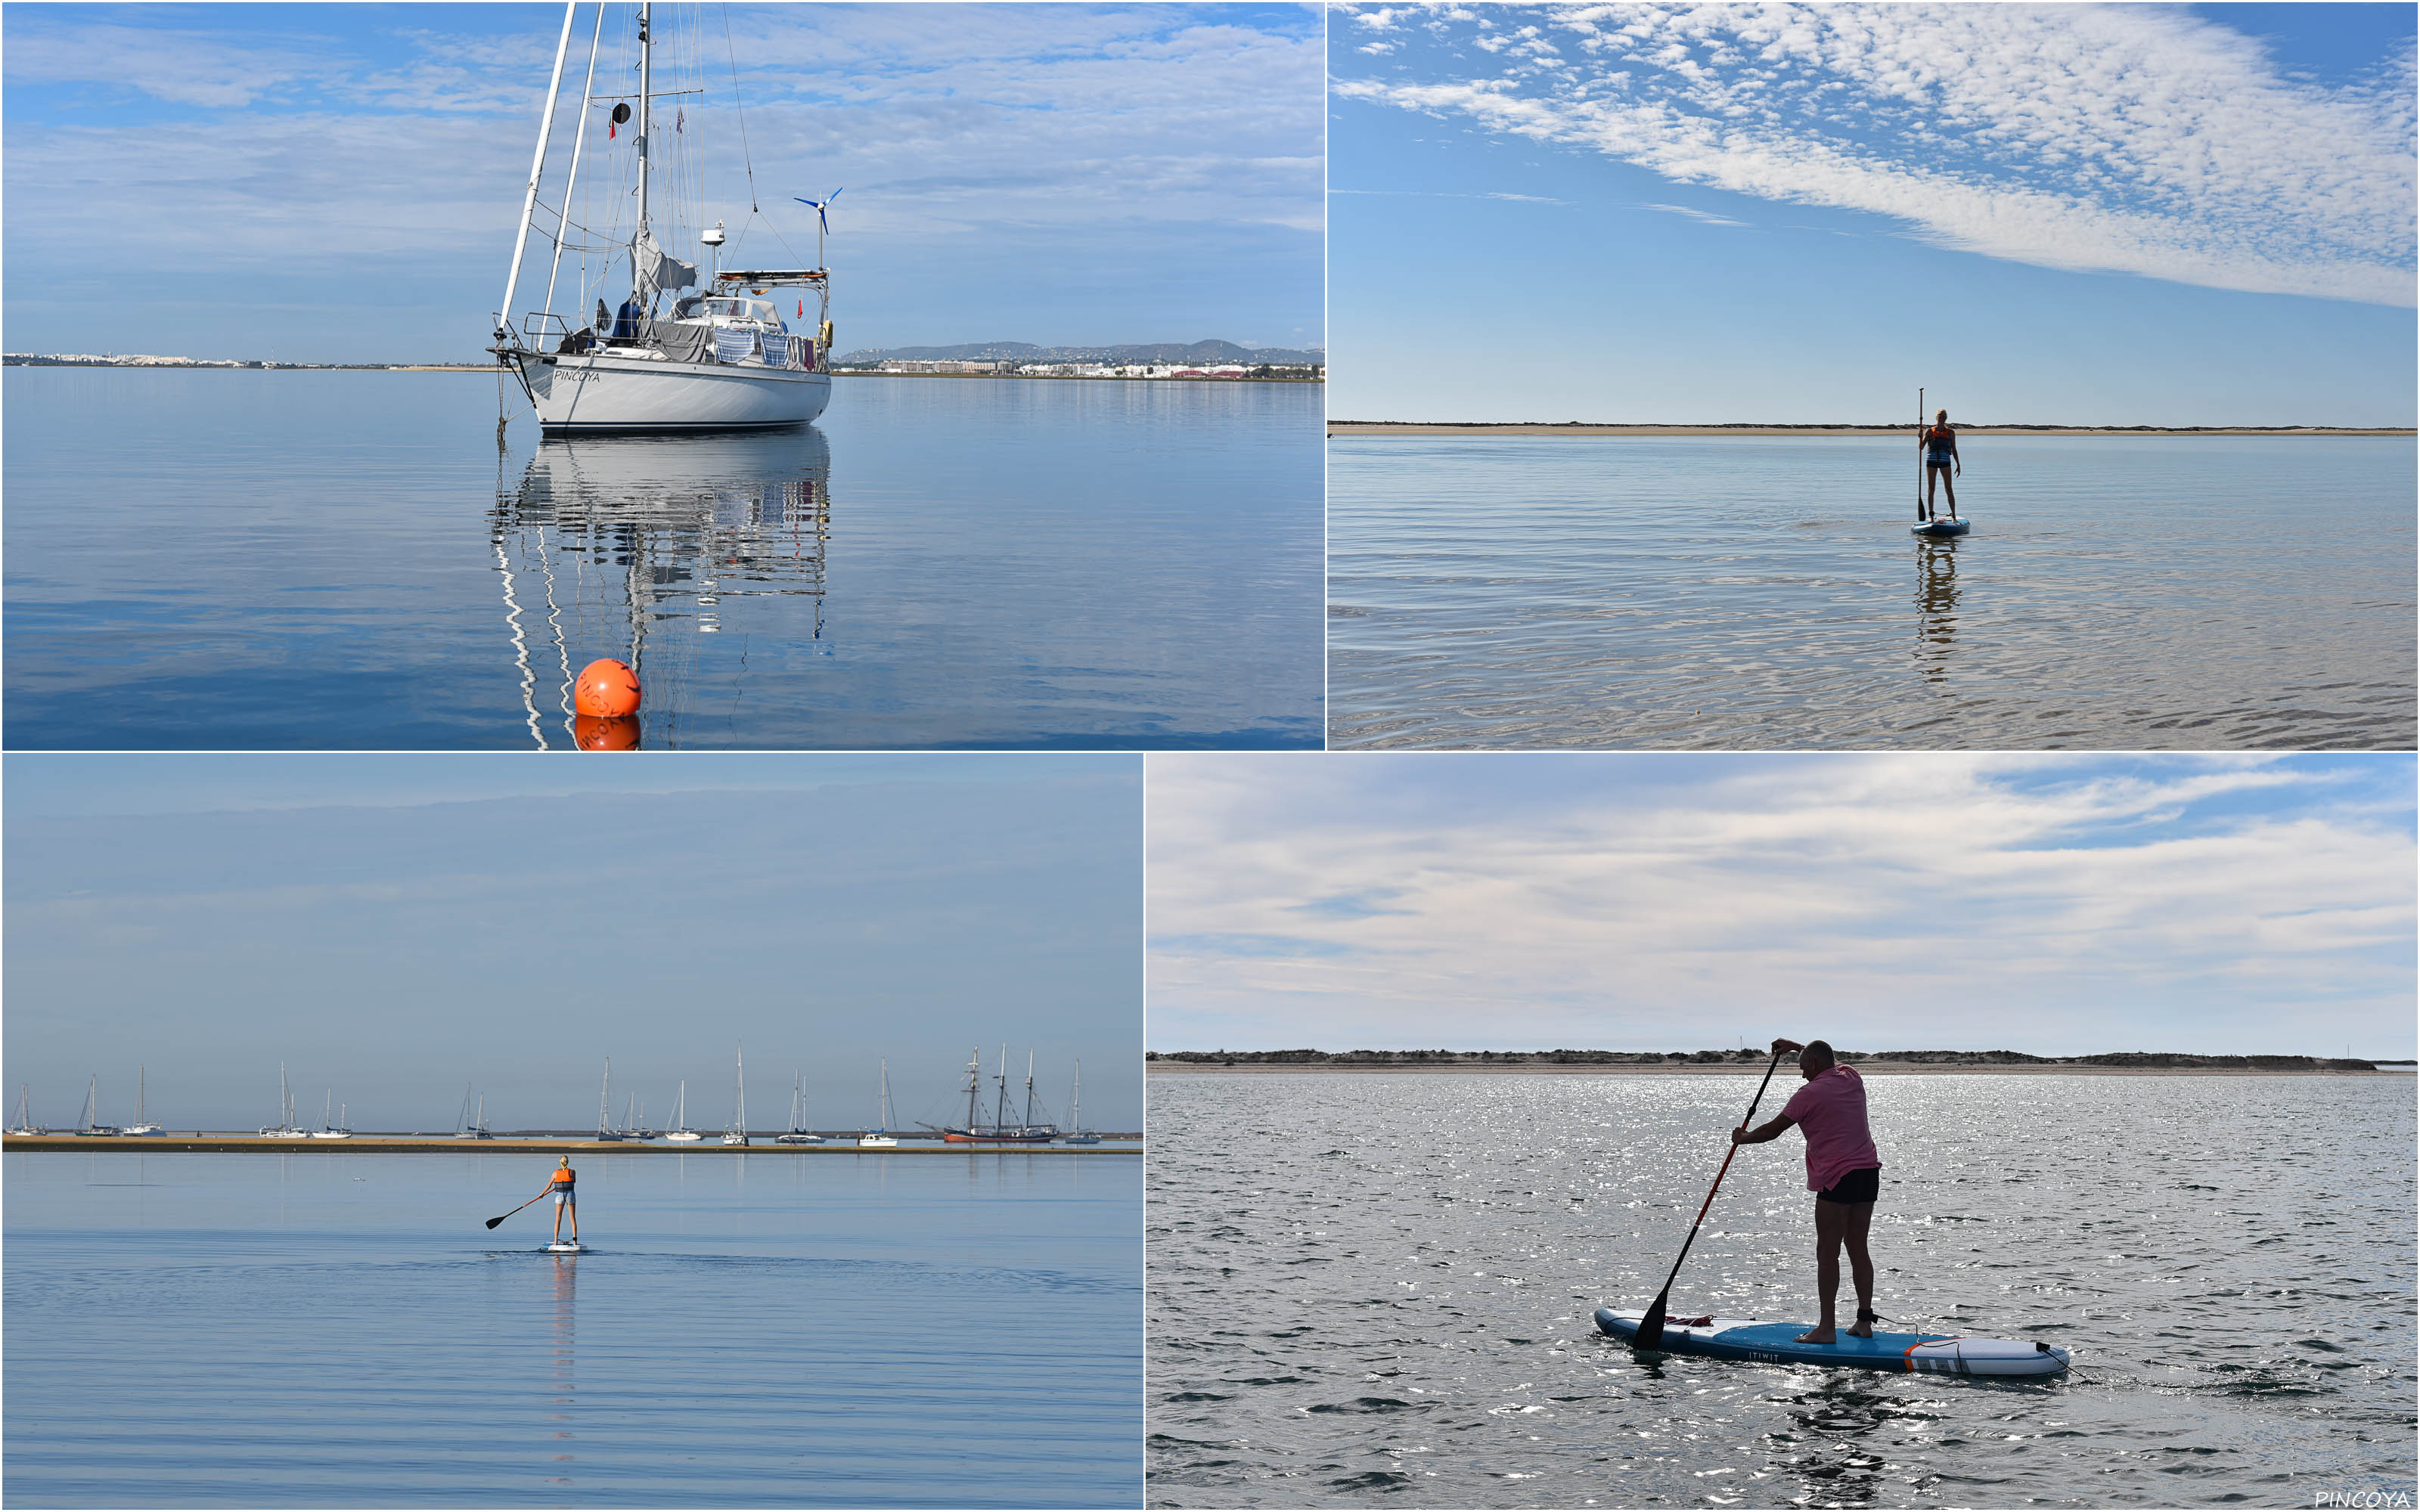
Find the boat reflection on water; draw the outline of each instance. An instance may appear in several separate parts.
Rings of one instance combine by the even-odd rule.
[[[1916,549],[1918,572],[1916,599],[1918,613],[1916,632],[1918,663],[1929,680],[1938,680],[1945,674],[1948,655],[1954,650],[1960,594],[1956,574],[1957,547],[1953,539],[1919,539]]]
[[[830,524],[829,441],[819,429],[800,426],[780,431],[703,436],[599,436],[541,440],[518,483],[501,477],[490,526],[509,647],[531,736],[539,748],[633,749],[646,744],[677,748],[688,687],[705,637],[733,630],[781,634],[794,651],[826,651],[822,613]],[[579,670],[598,657],[619,657],[638,671],[646,702],[634,717],[602,718],[574,714],[570,690]],[[807,598],[805,616],[751,614],[752,600]]]

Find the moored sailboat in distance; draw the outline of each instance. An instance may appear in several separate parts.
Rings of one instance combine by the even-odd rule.
[[[125,1127],[120,1133],[130,1136],[158,1135],[163,1133],[161,1125],[147,1121],[147,1106],[146,1068],[138,1067],[138,1117],[135,1123]]]
[[[735,1113],[733,1121],[722,1136],[723,1145],[746,1147],[751,1143],[747,1131],[744,1104],[744,1054],[736,1048]]]
[[[685,1079],[679,1085],[675,1119],[672,1127],[664,1133],[663,1137],[668,1142],[702,1142],[703,1136],[699,1132],[687,1128],[685,1121]]]
[[[475,1113],[473,1109],[472,1088],[466,1083],[466,1093],[453,1137],[486,1140],[493,1137],[486,1123],[484,1116],[484,1092],[478,1093]]]
[[[97,1122],[97,1073],[92,1078],[85,1106],[79,1118],[78,1134],[87,1136],[114,1136],[122,1133],[118,1128]]]
[[[321,1130],[312,1133],[311,1137],[329,1139],[345,1139],[352,1136],[352,1133],[341,1117],[332,1122],[328,1115],[328,1108],[333,1100],[333,1089],[329,1088],[323,1100],[323,1126]]]
[[[876,1128],[861,1132],[855,1143],[861,1148],[896,1148],[898,1141],[888,1134],[887,1127],[892,1116],[887,1076],[887,1058],[880,1061],[878,1105],[880,1121]]]
[[[600,1103],[596,1139],[602,1142],[618,1142],[624,1139],[623,1134],[610,1126],[608,1111],[608,1100],[610,1093],[610,1056],[605,1058],[603,1080],[600,1085]]]
[[[21,1084],[21,1097],[14,1126],[5,1132],[20,1135],[36,1135],[47,1134],[49,1130],[31,1124],[29,1113],[29,1084]]]
[[[1080,1058],[1075,1062],[1075,1073],[1069,1108],[1069,1128],[1062,1137],[1060,1143],[1072,1146],[1089,1146],[1099,1145],[1099,1134],[1083,1130],[1080,1121]]]
[[[820,1144],[824,1142],[821,1135],[810,1132],[801,1126],[801,1088],[799,1073],[794,1070],[793,1103],[787,1132],[776,1136],[776,1144]]]
[[[980,1075],[979,1048],[974,1052],[967,1068],[967,1115],[963,1125],[936,1128],[947,1143],[1011,1143],[1046,1144],[1058,1137],[1061,1130],[1047,1119],[1037,1119],[1031,1053],[1025,1087],[1024,1121],[1013,1123],[1007,1119],[1005,1063],[1006,1046],[1002,1046],[997,1080],[999,1088],[994,1119],[987,1122],[978,1121],[978,1101]]]
[[[307,1132],[297,1128],[294,1123],[292,1100],[287,1078],[285,1062],[280,1062],[281,1102],[281,1123],[274,1127],[264,1127],[259,1130],[260,1136],[271,1138],[301,1139],[309,1137]]]
[[[793,425],[814,420],[830,401],[830,308],[822,252],[829,195],[817,205],[817,268],[720,270],[724,224],[704,227],[704,207],[669,204],[654,193],[659,159],[675,185],[700,185],[704,150],[695,112],[680,109],[669,140],[655,134],[654,98],[705,93],[713,82],[701,70],[693,87],[659,88],[655,70],[657,8],[644,0],[637,9],[637,95],[594,94],[605,8],[599,6],[568,170],[551,213],[553,246],[545,305],[513,325],[520,267],[539,208],[539,191],[572,33],[573,8],[567,7],[491,353],[525,392],[546,434],[622,430],[676,431]],[[592,109],[609,105],[613,126],[631,121],[632,164],[597,163],[590,174],[610,173],[594,212],[574,217]],[[699,285],[695,265],[670,255],[658,237],[659,226],[677,241],[686,224],[719,264],[705,292],[677,296]],[[596,294],[596,316],[579,329],[552,311],[560,265],[566,249],[582,258],[570,302],[576,313]],[[810,335],[793,335],[768,294],[778,287],[817,294],[817,327]],[[675,68],[699,67],[704,54],[693,38],[667,43]],[[618,311],[608,312],[603,293],[624,276],[628,283]],[[592,281],[588,255],[603,255]],[[752,203],[741,237],[760,214]]]

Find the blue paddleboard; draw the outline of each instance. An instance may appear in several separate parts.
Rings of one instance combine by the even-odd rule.
[[[1876,1333],[1871,1338],[1856,1338],[1841,1331],[1832,1344],[1806,1344],[1795,1340],[1812,1325],[1715,1318],[1666,1321],[1659,1352],[1755,1362],[1858,1367],[1899,1372],[1998,1377],[2052,1377],[2067,1372],[2069,1351],[2033,1343],[1938,1335]],[[1599,1307],[1593,1317],[1601,1332],[1626,1342],[1635,1340],[1644,1310]]]
[[[1916,523],[1911,527],[1913,535],[1932,537],[1947,537],[1962,535],[1968,532],[1971,523],[1963,519],[1947,518],[1938,518],[1931,521]]]

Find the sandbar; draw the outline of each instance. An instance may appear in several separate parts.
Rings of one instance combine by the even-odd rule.
[[[1899,437],[1914,441],[1913,425],[1784,424],[1676,424],[1436,423],[1328,421],[1328,436],[1479,436],[1858,438]],[[2247,436],[2367,437],[2412,437],[2420,433],[2410,427],[2212,427],[1995,425],[1958,425],[1959,434],[1967,436],[2201,437]]]

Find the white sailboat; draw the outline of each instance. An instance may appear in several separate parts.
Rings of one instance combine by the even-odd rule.
[[[21,1097],[14,1126],[5,1132],[18,1135],[37,1135],[48,1133],[47,1129],[35,1126],[30,1122],[29,1106],[29,1084],[21,1084]]]
[[[685,1123],[685,1079],[680,1084],[673,1127],[664,1133],[663,1137],[669,1142],[701,1142],[703,1137],[701,1134],[687,1127]]]
[[[472,1088],[466,1083],[466,1092],[461,1110],[458,1115],[458,1126],[453,1137],[486,1140],[493,1138],[484,1119],[484,1093],[478,1093],[475,1113],[473,1109]]]
[[[136,1123],[125,1127],[122,1131],[124,1134],[132,1136],[158,1135],[163,1133],[162,1127],[147,1120],[147,1106],[146,1069],[138,1067],[138,1116]]]
[[[887,1058],[880,1062],[879,1101],[880,1123],[874,1129],[861,1133],[855,1143],[861,1148],[895,1148],[898,1142],[896,1138],[888,1135],[887,1129],[892,1114],[887,1077]]]
[[[99,1123],[97,1119],[97,1073],[88,1088],[87,1099],[79,1119],[78,1134],[86,1136],[115,1136],[122,1132],[116,1127]]]
[[[736,1049],[736,1101],[734,1119],[723,1134],[721,1142],[727,1146],[748,1147],[751,1142],[748,1135],[744,1104],[744,1055]]]
[[[658,137],[657,99],[703,95],[721,85],[704,67],[703,35],[667,39],[666,52],[684,75],[659,89],[656,70],[658,10],[643,0],[637,17],[636,96],[596,92],[605,8],[599,4],[571,157],[546,236],[553,242],[545,305],[514,320],[521,266],[539,211],[539,195],[578,5],[567,5],[491,352],[527,395],[546,434],[611,431],[683,431],[797,425],[815,419],[829,404],[831,329],[823,246],[829,194],[817,210],[817,268],[720,270],[724,225],[704,226],[704,208],[668,203],[655,193],[659,164],[675,184],[703,184],[700,122],[677,104],[670,141]],[[625,167],[617,145],[588,162],[590,200],[578,200],[593,113],[609,108],[608,142],[619,143],[618,127],[631,122],[631,162]],[[803,291],[818,297],[817,325],[809,335],[793,335],[769,293],[778,288]],[[679,241],[684,224],[694,228],[718,266],[700,294],[696,266],[669,255],[658,230]],[[597,295],[595,317],[557,316],[553,307],[565,251],[581,257],[568,305],[578,313]],[[608,313],[603,296],[607,285],[628,289],[617,311]],[[666,31],[678,32],[688,17],[665,17]],[[752,203],[742,239],[762,214]]]
[[[352,1133],[342,1119],[333,1121],[329,1118],[328,1109],[333,1101],[333,1091],[331,1088],[323,1099],[323,1126],[321,1130],[313,1133],[311,1137],[325,1139],[346,1139],[352,1137]]]
[[[1059,1141],[1063,1145],[1077,1146],[1096,1146],[1100,1142],[1098,1134],[1083,1130],[1080,1119],[1080,1058],[1075,1062],[1075,1074],[1069,1107],[1069,1130]]]
[[[807,1131],[801,1124],[801,1085],[799,1072],[794,1071],[793,1103],[787,1132],[776,1136],[775,1143],[797,1145],[820,1144],[824,1142],[822,1135]]]
[[[281,1095],[281,1122],[275,1127],[263,1127],[259,1132],[261,1136],[270,1138],[297,1139],[308,1138],[308,1134],[295,1126],[293,1117],[293,1103],[287,1078],[285,1062],[280,1062]]]
[[[625,1135],[609,1126],[608,1101],[610,1093],[610,1057],[605,1058],[603,1081],[600,1085],[600,1102],[596,1139],[601,1142],[621,1142]]]

